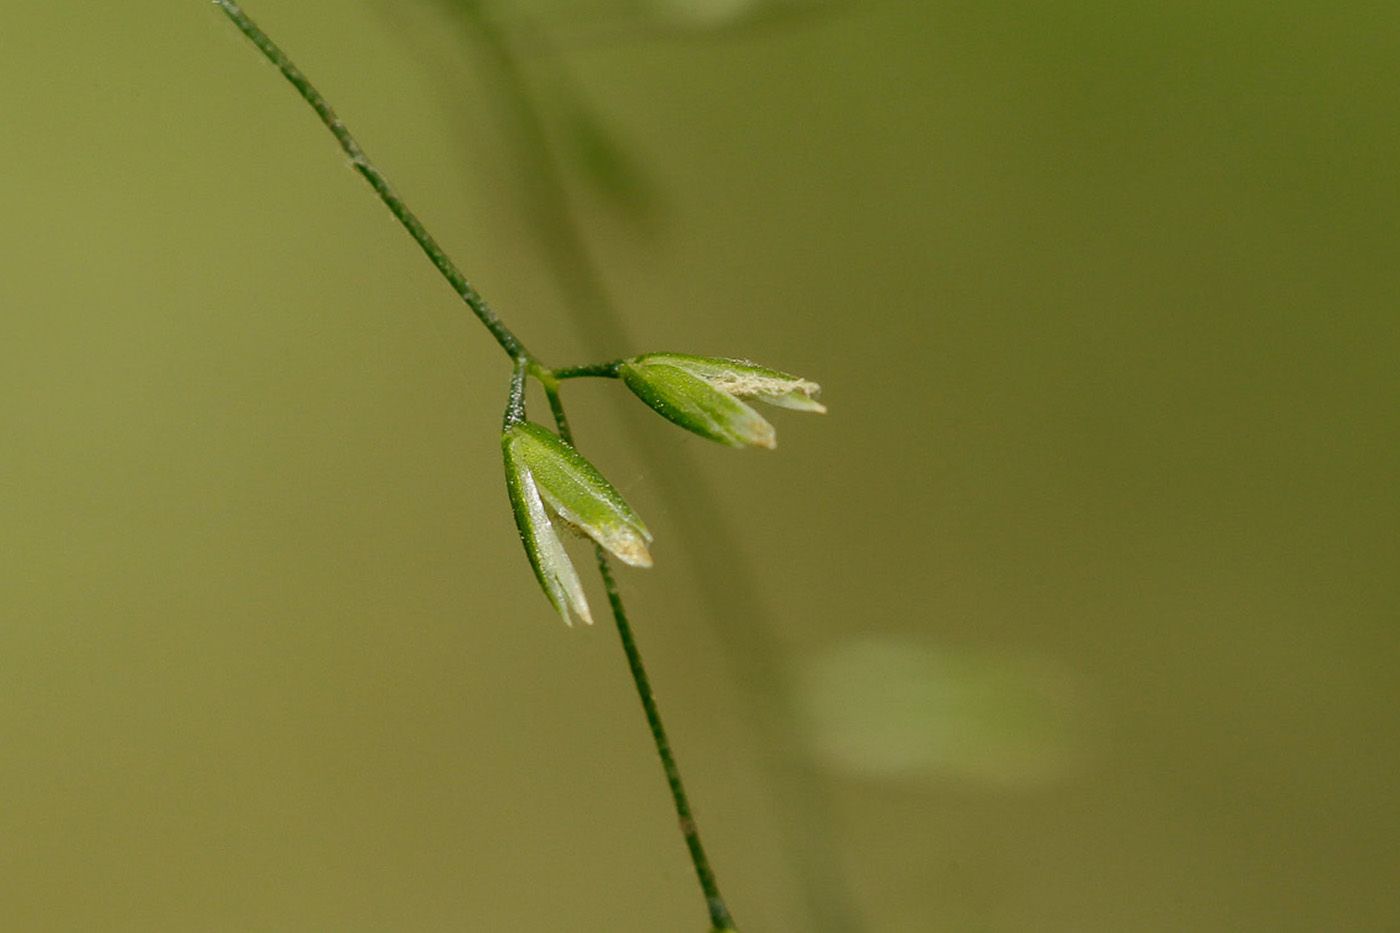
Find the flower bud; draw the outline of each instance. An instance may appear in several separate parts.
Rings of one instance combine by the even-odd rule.
[[[570,610],[591,625],[592,620],[579,579],[554,526],[551,514],[589,537],[624,562],[634,566],[649,567],[653,563],[647,547],[652,537],[639,517],[594,466],[553,433],[531,422],[519,422],[505,429],[502,439],[508,491],[520,536],[540,586],[566,623],[571,623]]]
[[[818,384],[743,361],[655,352],[621,362],[618,373],[630,390],[666,419],[704,437],[735,447],[752,446],[772,448],[777,444],[773,427],[743,400],[754,399],[780,407],[822,413],[827,409],[814,399],[821,392]]]

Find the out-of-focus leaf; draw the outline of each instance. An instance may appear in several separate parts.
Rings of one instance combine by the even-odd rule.
[[[924,779],[950,777],[1003,786],[1039,785],[1071,774],[1082,759],[1084,723],[1075,682],[1069,673],[1045,658],[940,650],[915,642],[889,638],[846,642],[811,660],[801,671],[801,701],[809,719],[810,737],[819,756],[834,768],[869,778]]]

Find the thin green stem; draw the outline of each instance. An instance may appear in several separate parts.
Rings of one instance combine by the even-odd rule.
[[[716,879],[705,852],[676,761],[673,755],[654,695],[605,551],[601,546],[595,546],[599,571],[603,580],[624,652],[656,746],[670,790],[679,825],[705,898],[714,931],[733,931],[734,923],[720,892]]]
[[[512,359],[532,358],[522,343],[489,306],[369,159],[361,147],[322,95],[260,27],[231,0],[214,0],[237,27],[271,63],[275,65],[309,105],[335,138],[357,172],[363,176],[393,215],[397,218],[443,276]]]
[[[322,95],[270,38],[231,0],[215,0],[223,11],[268,60],[274,64],[315,112],[337,141],[353,165],[514,362],[509,400],[504,419],[506,429],[525,419],[525,380],[533,375],[544,387],[560,436],[572,445],[572,438],[558,389],[559,380],[586,376],[617,377],[619,361],[552,371],[537,360],[491,309],[370,160]],[[702,845],[692,811],[626,611],[605,551],[600,545],[596,549],[598,565],[629,666],[668,783],[680,827],[705,898],[713,929],[718,933],[735,929]]]
[[[557,377],[552,373],[540,379],[558,431],[561,438],[571,446],[575,445],[559,391]]]
[[[605,550],[599,545],[595,545],[597,563],[628,664],[667,782],[680,829],[706,902],[713,931],[733,931],[735,927],[704,849],[685,787],[645,667]],[[573,441],[555,379],[544,381],[545,390],[560,436],[572,446]]]

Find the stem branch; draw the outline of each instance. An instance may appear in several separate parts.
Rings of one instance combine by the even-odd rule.
[[[618,378],[619,369],[623,361],[618,360],[609,362],[561,368],[553,371],[553,377],[557,380],[561,380],[585,377]]]

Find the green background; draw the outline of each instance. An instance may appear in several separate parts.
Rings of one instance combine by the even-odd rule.
[[[656,535],[656,569],[621,576],[721,882],[744,931],[1391,931],[1400,927],[1400,730],[1396,723],[1400,548],[1400,6],[1384,3],[972,3],[890,0],[823,7],[616,3],[492,7],[559,164],[577,231],[611,297],[620,330],[607,330],[559,279],[560,240],[479,33],[445,4],[247,0],[253,14],[321,86],[383,169],[533,351],[559,365],[655,349],[747,357],[822,382],[829,416],[774,412],[779,450],[732,452],[650,417],[615,383],[568,386],[579,446],[636,505]],[[561,626],[531,578],[504,496],[498,437],[509,367],[297,99],[210,3],[65,1],[0,6],[0,930],[13,931],[696,931],[705,919],[614,633]]]

